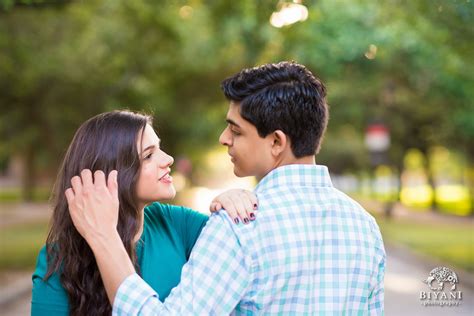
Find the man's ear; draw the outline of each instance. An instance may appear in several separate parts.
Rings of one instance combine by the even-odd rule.
[[[288,144],[288,138],[286,134],[280,130],[277,130],[272,133],[272,154],[275,156],[279,156],[286,148]]]

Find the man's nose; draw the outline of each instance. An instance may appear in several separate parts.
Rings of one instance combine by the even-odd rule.
[[[221,134],[219,138],[219,141],[222,145],[227,146],[231,146],[231,140],[230,133],[228,131],[228,127],[226,127]]]

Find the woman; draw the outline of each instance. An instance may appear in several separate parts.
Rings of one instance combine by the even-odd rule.
[[[161,204],[154,201],[174,198],[176,193],[169,172],[174,159],[160,149],[160,140],[151,126],[152,122],[150,117],[126,111],[115,111],[98,115],[85,122],[77,131],[67,151],[56,182],[52,198],[54,209],[51,228],[45,246],[40,252],[33,278],[32,315],[100,315],[111,314],[111,308],[92,251],[74,227],[69,215],[65,191],[81,179],[77,176],[83,169],[103,170],[94,174],[97,179],[102,176],[104,180],[118,184],[119,220],[117,225],[120,236],[130,257],[142,276],[159,294],[164,301],[171,289],[179,283],[181,269],[189,257],[192,248],[207,220],[206,216],[184,207]],[[240,216],[248,223],[242,204],[250,211],[256,205],[253,197],[238,191],[221,194],[213,201],[212,210],[220,209],[220,205],[233,208],[231,216],[236,218],[234,203],[238,206]],[[112,170],[118,170],[118,181],[105,178]],[[255,218],[251,212],[250,219]]]

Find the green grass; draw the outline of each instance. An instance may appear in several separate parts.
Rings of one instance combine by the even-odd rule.
[[[422,253],[474,273],[474,234],[471,228],[466,225],[459,226],[444,224],[426,224],[397,220],[388,221],[378,216],[377,221],[381,229],[385,242],[398,243],[407,246],[417,252]],[[47,221],[24,224],[1,229],[0,236],[0,271],[16,269],[30,269],[35,266],[37,253],[45,241],[48,227]]]
[[[36,258],[40,249],[45,242],[48,228],[48,222],[46,221],[17,225],[1,229],[0,236],[0,271],[10,270],[29,269],[33,268],[36,263]]]
[[[465,225],[458,225],[441,223],[437,224],[425,224],[395,219],[388,221],[378,216],[377,221],[380,227],[385,242],[398,243],[406,246],[417,252],[436,258],[443,262],[459,267],[470,272],[474,272],[474,233],[471,226]]]
[[[3,188],[0,192],[0,203],[7,202],[18,202],[22,201],[22,193],[20,188]],[[51,193],[51,189],[47,187],[38,187],[33,190],[33,202],[43,202],[48,200]]]

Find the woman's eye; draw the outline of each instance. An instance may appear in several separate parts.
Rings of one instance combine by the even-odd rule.
[[[240,132],[236,131],[231,129],[231,133],[236,136],[240,135]]]
[[[146,160],[152,157],[152,153],[150,153],[148,154],[143,158]]]

